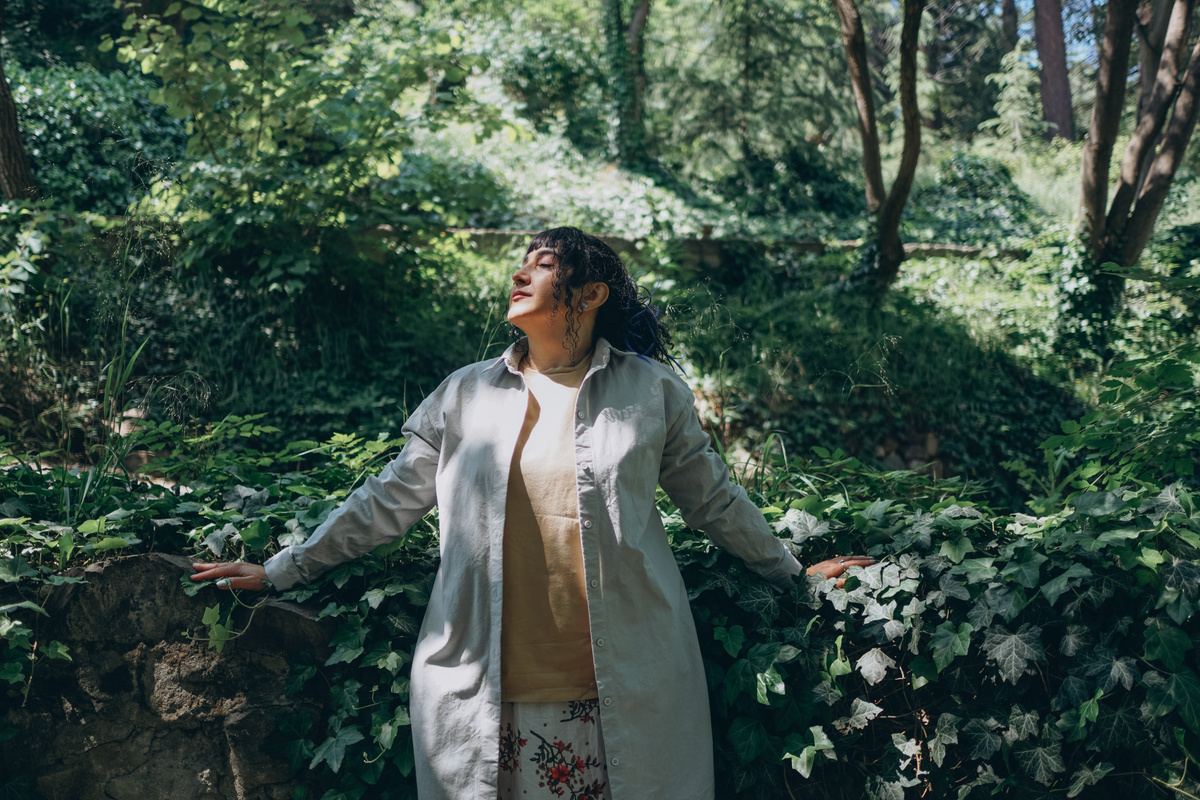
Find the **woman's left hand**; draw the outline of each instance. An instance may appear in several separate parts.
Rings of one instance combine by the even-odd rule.
[[[867,567],[876,563],[874,558],[869,556],[839,556],[816,563],[806,569],[806,575],[822,575],[826,578],[840,578],[836,587],[841,588],[846,580],[842,576],[849,567]]]

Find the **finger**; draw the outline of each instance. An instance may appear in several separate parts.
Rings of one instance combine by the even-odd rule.
[[[239,574],[239,565],[235,562],[227,562],[225,563],[214,563],[199,565],[193,565],[193,568],[199,568],[203,570],[196,573],[191,576],[192,580],[199,581],[210,580],[229,575],[235,575]]]

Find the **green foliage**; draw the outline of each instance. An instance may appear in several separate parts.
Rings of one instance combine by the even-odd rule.
[[[1050,126],[1042,119],[1039,84],[1036,63],[1031,63],[1030,42],[1023,40],[1001,59],[1001,69],[987,78],[988,83],[998,87],[999,95],[995,104],[996,117],[980,124],[979,128],[993,130],[1000,139],[1008,141],[1016,152],[1020,152],[1026,140],[1041,137]]]
[[[906,238],[949,244],[1000,244],[1013,239],[1024,239],[1033,236],[1035,223],[1043,216],[1029,197],[1016,186],[1007,167],[997,160],[960,151],[947,157],[939,165],[935,183],[919,188],[912,196],[904,230]]]
[[[605,153],[608,146],[608,114],[604,75],[601,66],[597,43],[577,29],[560,30],[556,25],[544,29],[535,23],[528,28],[499,38],[506,44],[500,64],[500,78],[504,91],[520,103],[518,113],[533,124],[536,130],[543,133],[558,119],[563,120],[563,136],[581,152],[592,155]]]
[[[1002,56],[1012,45],[1006,40],[1001,11],[997,4],[987,3],[967,6],[946,0],[935,0],[927,5],[920,36],[923,69],[918,73],[919,106],[930,128],[943,137],[955,139],[969,138],[981,121],[992,115],[997,99],[997,90],[991,84],[991,75],[1001,69]]]
[[[935,280],[896,287],[879,307],[851,294],[826,290],[847,270],[843,257],[788,256],[785,247],[756,262],[751,252],[741,262],[743,283],[732,289],[712,281],[708,292],[691,289],[687,276],[663,292],[677,325],[678,341],[689,368],[688,378],[701,402],[701,412],[728,448],[743,449],[776,433],[786,453],[805,453],[815,446],[839,447],[878,467],[890,451],[892,468],[915,468],[936,459],[935,469],[988,481],[993,502],[1019,506],[1023,498],[1012,476],[997,475],[996,464],[1014,459],[1037,464],[1043,459],[1036,443],[1059,431],[1058,422],[1080,414],[1080,402],[1009,355],[1011,348],[1044,325],[1046,307],[1055,307],[1052,290],[1043,307],[1016,308],[1003,324],[1021,323],[1008,340],[993,338],[975,320],[935,306],[947,283],[941,271]],[[990,264],[957,262],[953,268],[974,291],[993,278]],[[980,315],[997,325],[995,297],[982,293]],[[932,433],[937,443],[933,453],[923,444]],[[719,303],[711,294],[728,291]],[[910,447],[924,456],[902,454]],[[920,446],[908,440],[919,433]]]
[[[68,67],[59,66],[11,72],[9,77],[21,120],[21,134],[43,197],[53,200],[57,208],[113,215],[123,215],[146,191],[150,185],[171,170],[181,156],[186,138],[184,126],[147,98],[155,84],[142,76],[100,72],[90,66]]]
[[[730,206],[757,216],[783,216],[817,210],[848,217],[862,209],[861,191],[844,178],[844,130],[854,125],[853,109],[843,80],[845,65],[840,48],[826,45],[838,39],[838,18],[828,4],[798,0],[743,0],[723,4],[675,2],[655,7],[650,19],[656,36],[672,43],[647,52],[648,119],[662,160],[726,198]]]
[[[5,3],[3,54],[5,69],[11,79],[13,66],[24,68],[52,68],[86,63],[94,65],[103,60],[95,48],[95,42],[101,34],[114,34],[119,31],[124,14],[111,0],[10,0]]]
[[[386,223],[411,241],[438,229],[437,215],[444,213],[438,195],[415,198],[388,185],[399,174],[413,129],[434,124],[449,114],[465,114],[460,89],[467,76],[487,65],[483,56],[463,52],[461,35],[453,29],[426,29],[419,20],[353,20],[333,30],[320,30],[309,13],[279,3],[244,2],[216,5],[174,2],[160,16],[131,14],[125,25],[132,33],[103,45],[117,48],[120,59],[163,81],[151,97],[188,126],[187,152],[193,161],[175,184],[163,184],[143,208],[160,214],[183,210],[187,237],[182,263],[228,274],[257,291],[297,292],[328,277],[328,271],[359,234]]]
[[[769,461],[744,474],[744,483],[775,529],[808,564],[838,553],[870,551],[880,563],[851,570],[844,588],[815,576],[782,596],[685,524],[664,496],[660,509],[691,597],[709,682],[721,796],[776,797],[789,791],[821,797],[903,796],[904,786],[944,797],[996,792],[1019,797],[1091,791],[1149,793],[1166,783],[1193,793],[1198,787],[1183,769],[1200,736],[1200,666],[1195,662],[1196,611],[1200,604],[1200,505],[1188,484],[1159,482],[1155,472],[1130,467],[1122,435],[1092,423],[1080,442],[1104,468],[1070,490],[1058,507],[1035,516],[998,514],[972,500],[969,486],[902,472],[880,472],[838,452],[820,451],[821,462]],[[282,545],[302,541],[365,474],[376,471],[399,443],[345,436],[268,451],[252,447],[265,430],[259,418],[231,418],[196,435],[165,425],[146,426],[139,435],[170,456],[153,467],[189,481],[190,492],[60,468],[38,470],[9,459],[0,468],[2,505],[3,662],[14,680],[5,702],[19,702],[39,657],[70,656],[36,636],[38,587],[59,582],[62,568],[104,556],[107,547],[164,549],[212,557],[264,557]],[[313,604],[339,623],[324,663],[296,662],[288,690],[326,700],[325,717],[284,716],[272,746],[311,772],[308,785],[327,796],[366,796],[382,786],[411,797],[413,758],[406,705],[412,648],[437,561],[433,518],[416,525],[403,543],[392,543],[284,596]],[[235,603],[207,608],[195,635],[227,648],[253,613]],[[1173,439],[1143,435],[1137,456],[1143,466],[1175,461]],[[1164,361],[1148,373],[1179,387],[1197,376],[1191,361]],[[1114,390],[1126,413],[1156,396],[1148,386],[1136,399]]]

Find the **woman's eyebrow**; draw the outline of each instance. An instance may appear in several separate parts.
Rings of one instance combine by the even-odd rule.
[[[524,263],[527,263],[539,260],[543,255],[551,255],[557,257],[558,254],[556,249],[551,247],[542,247],[535,251],[528,253],[524,259]]]

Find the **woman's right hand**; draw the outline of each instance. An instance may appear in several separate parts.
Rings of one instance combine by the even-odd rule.
[[[193,581],[216,580],[218,588],[228,588],[252,590],[261,590],[272,586],[263,566],[241,562],[222,562],[220,563],[193,563],[192,568],[197,572],[190,577]]]
[[[838,578],[837,588],[843,588],[845,581],[843,575],[849,567],[867,567],[877,563],[875,559],[869,556],[862,556],[852,555],[832,558],[814,564],[806,569],[806,574],[810,576],[821,575],[826,578]]]

